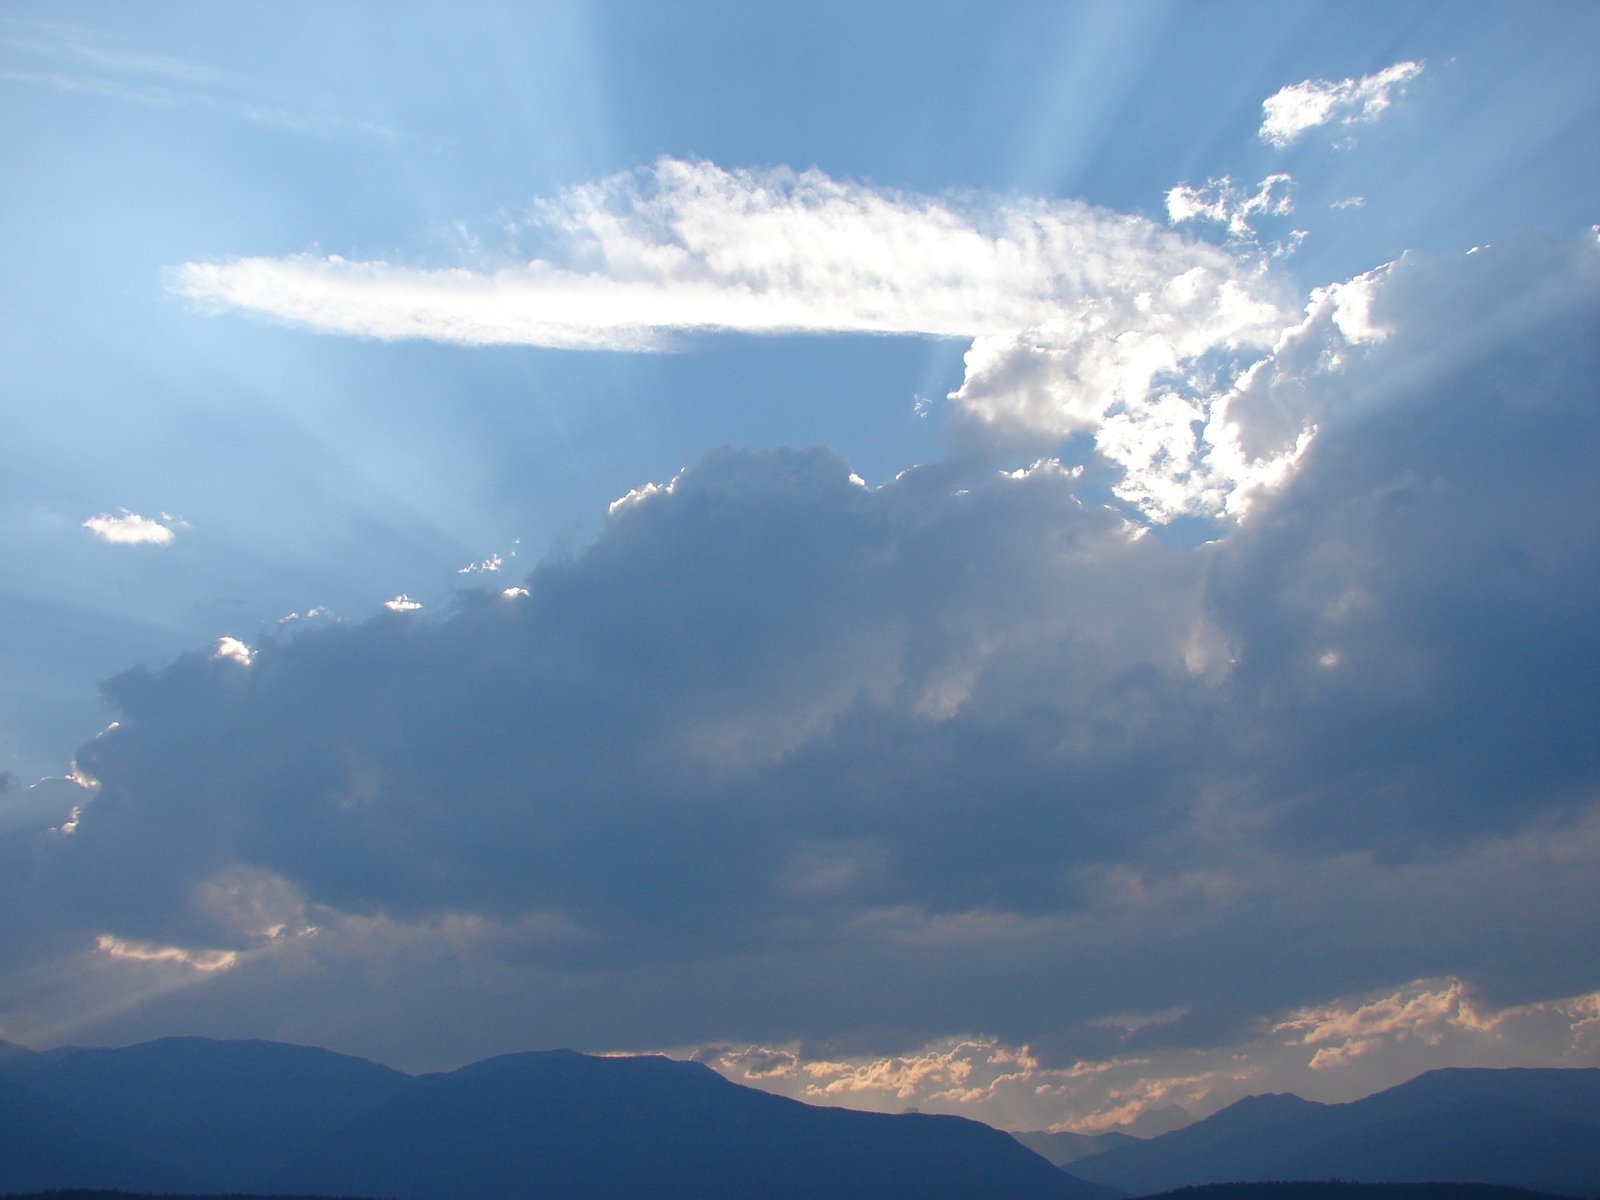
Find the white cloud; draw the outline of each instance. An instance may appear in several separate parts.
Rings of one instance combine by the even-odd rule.
[[[278,619],[278,624],[282,625],[301,620],[308,620],[320,618],[329,619],[336,619],[332,610],[324,606],[314,606],[303,612],[291,612]]]
[[[1296,1011],[1271,1027],[1272,1035],[1292,1034],[1288,1044],[1315,1048],[1306,1065],[1313,1071],[1335,1070],[1380,1050],[1393,1057],[1398,1043],[1415,1042],[1432,1049],[1467,1042],[1477,1045],[1479,1054],[1511,1044],[1541,1042],[1564,1057],[1583,1052],[1600,1000],[1600,993],[1504,1007],[1497,1009],[1474,997],[1471,987],[1458,978],[1416,981],[1391,993],[1350,1001],[1340,1001]]]
[[[1115,413],[1120,425],[1170,425],[1175,383],[1202,418],[1208,381],[1197,381],[1196,363],[1209,354],[1259,356],[1275,339],[1291,308],[1260,261],[1080,202],[973,196],[926,197],[834,180],[818,171],[730,171],[709,163],[662,159],[646,172],[627,173],[571,189],[533,205],[499,258],[435,268],[309,254],[185,264],[170,272],[174,291],[221,308],[240,308],[325,332],[479,345],[510,344],[641,352],[670,348],[675,335],[720,329],[767,335],[799,332],[868,332],[973,339],[963,381],[951,395],[959,413],[1035,440],[1098,430]],[[1180,494],[1145,510],[1159,520],[1199,504],[1198,488],[1178,481],[1199,468],[1190,450],[1164,432],[1109,439],[1112,462],[1133,475],[1164,472],[1164,487]],[[1228,224],[1287,210],[1287,176],[1264,179],[1259,195],[1218,197]],[[1141,456],[1188,451],[1181,468],[1160,468]],[[1126,493],[1135,504],[1162,490],[1152,483],[1133,484]]]
[[[833,180],[817,171],[728,171],[711,164],[662,159],[648,172],[624,174],[572,189],[533,206],[501,262],[473,267],[425,268],[311,255],[183,264],[171,273],[173,289],[194,298],[262,313],[329,332],[487,344],[501,343],[603,349],[660,349],[673,331],[732,330],[750,333],[871,332],[961,337],[1014,332],[1058,311],[1083,309],[1110,295],[1134,297],[1198,267],[1214,287],[1236,267],[1228,255],[1170,236],[1149,223],[1074,202],[916,196]]]
[[[607,510],[607,516],[612,517],[657,495],[670,495],[679,481],[677,475],[664,484],[660,484],[650,481],[633,489],[610,503]]]
[[[1232,236],[1246,239],[1254,234],[1253,221],[1259,216],[1282,216],[1293,212],[1292,177],[1285,173],[1274,173],[1261,180],[1254,193],[1248,193],[1227,176],[1208,179],[1203,188],[1180,184],[1167,191],[1166,202],[1169,220],[1173,224],[1204,221],[1225,225]]]
[[[121,508],[117,517],[107,513],[96,514],[81,523],[94,536],[109,543],[130,545],[136,544],[170,545],[175,539],[174,526],[181,527],[182,523],[162,513],[162,521],[151,519]]]
[[[1281,149],[1309,130],[1334,121],[1349,125],[1374,121],[1391,105],[1394,96],[1423,71],[1423,63],[1405,60],[1372,75],[1335,81],[1309,79],[1282,89],[1263,102],[1264,118],[1258,134],[1261,139]]]
[[[238,963],[237,952],[211,949],[192,950],[174,946],[124,939],[107,934],[97,937],[97,948],[111,958],[153,963],[170,963],[203,973],[229,970]]]
[[[392,612],[411,612],[419,610],[423,607],[422,603],[413,599],[405,594],[400,594],[384,602],[383,607]]]
[[[217,642],[210,657],[214,661],[231,661],[241,666],[249,667],[254,653],[249,646],[233,636],[222,636]]]

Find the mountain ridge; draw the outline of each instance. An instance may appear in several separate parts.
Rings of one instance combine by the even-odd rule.
[[[1118,1191],[1075,1179],[997,1130],[960,1117],[869,1113],[813,1106],[735,1084],[702,1065],[655,1056],[603,1057],[551,1050],[499,1056],[453,1071],[412,1076],[355,1057],[277,1043],[174,1038],[125,1047],[0,1061],[0,1112],[28,1133],[30,1152],[0,1155],[0,1194],[80,1187],[117,1187],[145,1192],[364,1195],[420,1200],[632,1200],[639,1196],[708,1200],[759,1195],[766,1200],[805,1200],[823,1194],[843,1200],[963,1200],[977,1194],[1000,1200],[1114,1200]]]
[[[1444,1180],[1526,1188],[1563,1195],[1600,1195],[1600,1068],[1443,1068],[1352,1102],[1328,1105],[1287,1094],[1264,1094],[1245,1098],[1184,1129],[1073,1161],[1072,1173],[1140,1196],[1205,1184],[1294,1179],[1337,1179],[1359,1182],[1417,1183]]]

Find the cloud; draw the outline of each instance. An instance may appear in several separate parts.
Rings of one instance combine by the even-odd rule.
[[[1173,225],[1196,221],[1206,221],[1224,225],[1232,237],[1245,238],[1254,234],[1253,220],[1259,216],[1283,216],[1293,211],[1291,177],[1283,173],[1276,173],[1263,178],[1254,194],[1249,194],[1226,176],[1210,179],[1200,189],[1181,183],[1168,191],[1166,201],[1169,220]]]
[[[87,518],[82,524],[92,535],[108,543],[128,545],[141,544],[170,545],[175,539],[175,528],[183,527],[184,522],[163,513],[160,520],[150,519],[122,508],[117,516],[103,513]]]
[[[612,351],[662,350],[699,331],[769,335],[820,331],[973,338],[963,383],[950,397],[974,422],[1043,442],[1099,429],[1111,419],[1135,428],[1101,446],[1123,473],[1158,477],[1178,499],[1146,507],[1158,521],[1207,503],[1185,477],[1210,474],[1196,459],[1189,425],[1205,422],[1211,394],[1270,345],[1288,317],[1286,294],[1261,263],[1126,216],[1076,202],[970,195],[922,196],[832,179],[818,171],[730,171],[709,163],[660,159],[652,168],[586,184],[534,204],[511,227],[509,245],[492,257],[477,251],[460,265],[423,266],[310,254],[185,263],[169,273],[172,290],[209,306],[253,312],[324,332],[392,339],[423,338],[472,345],[511,344]],[[1267,180],[1265,198],[1238,202],[1251,213],[1282,208],[1278,182]],[[1133,484],[1127,493],[1135,504],[1154,498],[1155,485]]]
[[[30,827],[0,838],[0,957],[28,1006],[3,1014],[8,1027],[101,1041],[171,1031],[203,1011],[207,1030],[298,1037],[412,1065],[537,1044],[603,1049],[758,1047],[747,1068],[800,1087],[1049,1122],[1114,1123],[1171,1103],[1204,1106],[1267,1081],[1368,1090],[1450,1048],[1592,1063],[1600,866],[1600,644],[1599,416],[1590,400],[1600,367],[1600,245],[1517,238],[1449,259],[1413,255],[1319,292],[1211,405],[1234,439],[1201,444],[1246,466],[1297,458],[1224,537],[1178,545],[1087,496],[1089,474],[1048,455],[1020,472],[964,455],[868,487],[829,449],[721,449],[614,507],[593,544],[540,562],[512,602],[497,585],[412,617],[308,623],[257,638],[248,670],[210,647],[107,684],[120,724],[79,752],[83,776],[98,781],[64,837]],[[124,946],[236,952],[237,965],[205,976],[176,958],[134,961],[94,949],[103,935]],[[182,984],[130,1005],[119,987],[133,970]],[[471,1034],[442,1032],[437,1012],[471,1014]]]
[[[246,644],[231,636],[223,636],[218,641],[211,655],[212,661],[230,661],[242,666],[248,667],[252,660],[254,651]]]
[[[238,962],[237,952],[216,950],[193,950],[172,946],[164,946],[123,940],[110,935],[101,935],[96,941],[97,949],[113,958],[132,960],[138,962],[168,962],[178,964],[198,972],[207,972],[232,969]]]
[[[1405,60],[1372,75],[1335,81],[1309,79],[1283,88],[1263,102],[1264,119],[1258,133],[1261,139],[1279,148],[1289,145],[1307,131],[1335,121],[1348,126],[1375,121],[1389,108],[1395,95],[1404,91],[1404,86],[1423,72],[1423,63]]]
[[[98,31],[63,23],[7,18],[1,26],[4,48],[34,63],[29,69],[0,68],[0,79],[156,109],[183,108],[300,132],[327,135],[354,132],[394,142],[400,135],[377,123],[287,108],[256,99],[260,90],[249,79],[166,55],[131,49]]]
[[[736,1081],[810,1102],[895,1111],[907,1108],[972,1116],[1008,1129],[1056,1128],[1090,1133],[1125,1127],[1176,1105],[1198,1119],[1251,1093],[1289,1091],[1331,1102],[1356,1098],[1382,1086],[1375,1061],[1404,1059],[1397,1078],[1462,1061],[1506,1066],[1534,1059],[1563,1065],[1593,1062],[1590,1039],[1600,994],[1585,994],[1532,1004],[1498,1007],[1487,1004],[1457,978],[1417,980],[1391,992],[1328,1003],[1268,1019],[1241,1041],[1214,1047],[1152,1046],[1141,1052],[1049,1065],[1030,1048],[985,1035],[945,1038],[902,1055],[825,1057],[800,1046],[712,1046],[693,1049],[693,1057]]]
[[[15,775],[5,772],[0,777],[0,835],[16,830],[43,831],[70,822],[77,811],[92,798],[93,790],[80,776],[72,775],[40,779],[25,788],[18,788]]]

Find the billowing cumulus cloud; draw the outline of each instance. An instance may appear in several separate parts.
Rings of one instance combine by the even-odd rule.
[[[172,288],[203,303],[253,312],[327,332],[377,337],[612,350],[660,350],[697,331],[882,333],[972,339],[963,382],[950,398],[977,423],[1044,444],[1075,433],[1103,431],[1101,453],[1128,479],[1124,496],[1159,521],[1191,511],[1209,511],[1239,483],[1203,459],[1211,403],[1244,367],[1264,353],[1290,314],[1287,294],[1252,254],[1219,249],[1147,221],[1083,204],[977,195],[922,196],[835,180],[817,171],[730,171],[709,163],[661,159],[652,168],[579,186],[533,205],[509,230],[509,244],[491,256],[481,249],[449,266],[421,266],[313,255],[183,264],[171,273]],[[1229,222],[1286,209],[1283,181],[1273,176],[1256,198],[1218,197]]]
[[[1403,92],[1405,85],[1422,73],[1423,63],[1403,61],[1371,75],[1337,81],[1310,79],[1283,88],[1262,103],[1264,117],[1259,132],[1260,139],[1280,148],[1286,146],[1310,130],[1336,121],[1347,126],[1375,121],[1390,107],[1397,93]]]
[[[1591,400],[1600,365],[1600,246],[1528,239],[1440,261],[1411,256],[1315,294],[1211,403],[1235,431],[1206,450],[1245,465],[1294,460],[1252,491],[1248,517],[1215,542],[1186,549],[1084,495],[1085,475],[1047,456],[1017,472],[952,458],[869,488],[832,451],[723,449],[618,501],[593,545],[548,559],[513,588],[465,592],[448,611],[382,611],[362,623],[303,622],[111,681],[119,725],[79,751],[82,798],[69,832],[26,829],[0,839],[0,935],[38,1000],[4,1017],[13,1036],[110,1037],[179,1026],[330,1042],[390,1060],[444,1067],[433,1014],[470,1012],[484,1051],[556,1043],[599,1049],[702,1047],[730,1071],[834,1098],[954,1106],[1007,1124],[1106,1126],[1173,1104],[1203,1107],[1284,1078],[1315,1088],[1379,1086],[1437,1045],[1540,1047],[1546,1061],[1595,1063],[1593,946],[1600,937],[1600,649],[1592,614],[1600,608],[1600,419]],[[99,1013],[63,1030],[49,1012]]]

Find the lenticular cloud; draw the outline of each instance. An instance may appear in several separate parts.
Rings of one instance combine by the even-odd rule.
[[[1150,221],[1071,201],[971,195],[928,197],[836,180],[817,172],[727,170],[710,163],[661,159],[651,168],[574,187],[528,206],[495,256],[474,252],[470,264],[420,266],[307,254],[182,265],[171,274],[174,290],[212,305],[255,312],[321,331],[381,338],[622,351],[664,350],[697,331],[757,334],[852,332],[973,339],[963,382],[951,395],[959,412],[1036,441],[1092,432],[1103,454],[1128,476],[1124,496],[1155,519],[1220,507],[1214,469],[1203,464],[1210,405],[1288,324],[1285,299],[1258,257],[1188,238]]]

